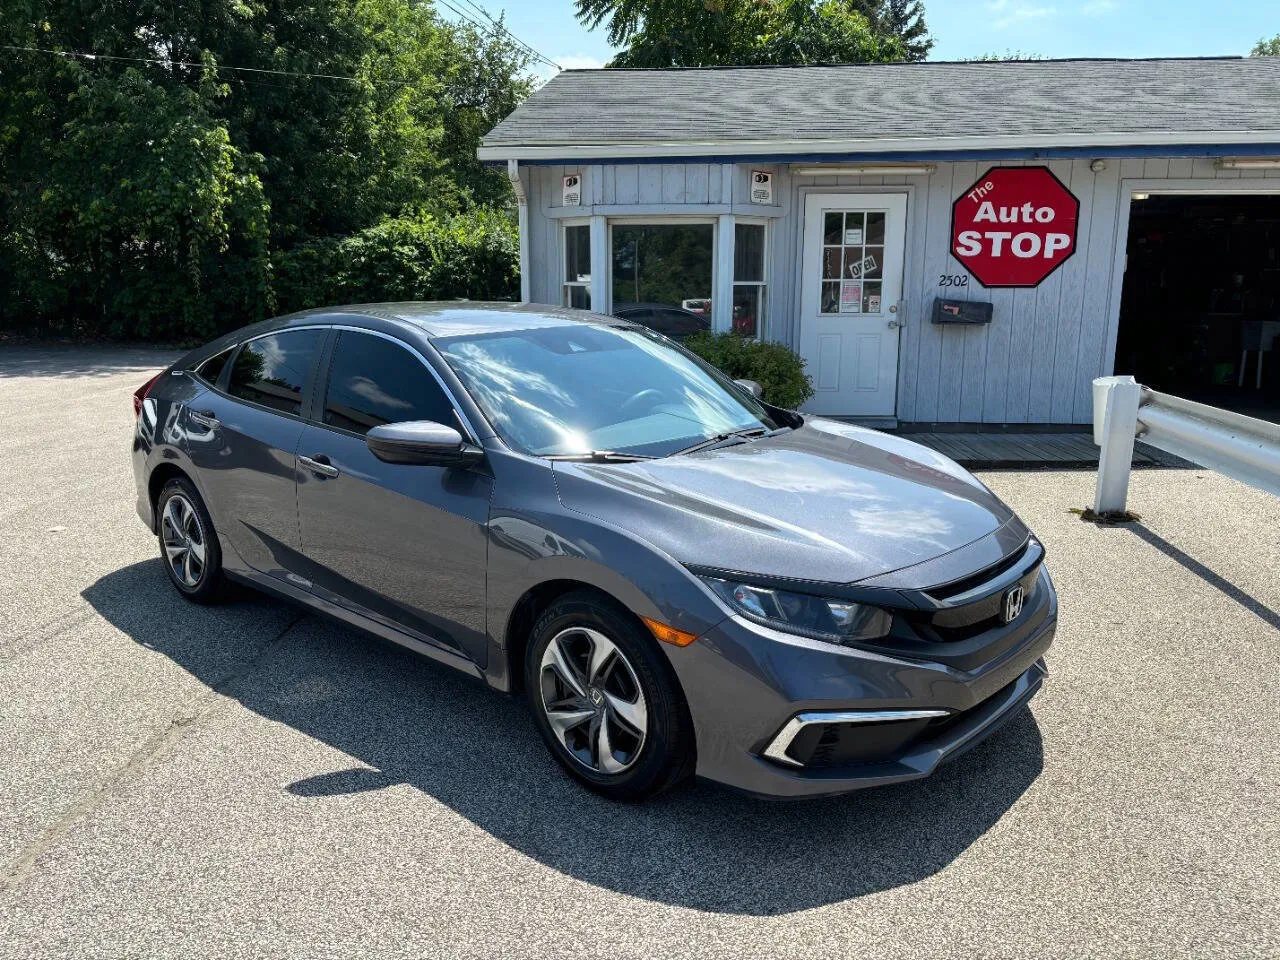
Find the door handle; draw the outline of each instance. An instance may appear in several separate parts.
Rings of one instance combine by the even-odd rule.
[[[314,473],[329,478],[336,478],[340,472],[337,468],[326,462],[329,458],[321,453],[315,458],[298,455],[297,460],[301,466]]]
[[[891,329],[897,329],[905,326],[905,323],[896,319],[891,319],[887,322],[887,326]]]
[[[210,429],[215,429],[221,425],[211,409],[199,412],[189,411],[189,418],[195,423]]]

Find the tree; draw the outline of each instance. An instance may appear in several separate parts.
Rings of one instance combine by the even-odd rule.
[[[609,65],[616,67],[666,67],[874,62],[901,61],[907,54],[901,38],[877,31],[867,16],[843,0],[705,0],[700,4],[681,0],[576,0],[577,17],[592,30],[605,24],[611,45],[626,47]]]
[[[479,137],[528,94],[527,59],[499,25],[487,31],[446,24],[421,0],[212,0],[87,4],[80,0],[7,0],[0,18],[0,43],[16,48],[0,55],[0,323],[3,327],[130,337],[200,337],[259,318],[273,309],[273,262],[300,244],[352,236],[393,218],[452,217],[507,200],[510,186],[502,175],[483,169],[474,156]]]
[[[924,61],[934,44],[924,19],[924,9],[922,0],[848,0],[850,6],[867,17],[874,29],[883,34],[899,38],[903,43],[905,59],[909,61]]]
[[[1280,56],[1280,34],[1278,34],[1269,39],[1264,38],[1259,40],[1257,44],[1251,49],[1250,56],[1254,57],[1275,56]]]

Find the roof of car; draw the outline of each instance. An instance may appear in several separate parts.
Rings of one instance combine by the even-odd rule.
[[[1280,57],[1155,59],[1090,59],[654,69],[565,70],[543,85],[482,139],[480,159],[598,156],[715,155],[762,151],[773,145],[813,153],[851,149],[849,144],[862,144],[861,150],[973,148],[1003,140],[1038,145],[1274,142],[1280,133]]]
[[[292,323],[305,319],[322,319],[337,321],[342,317],[363,316],[387,320],[398,320],[414,325],[432,338],[563,326],[573,323],[591,322],[614,325],[623,321],[582,310],[532,303],[450,301],[446,302],[395,302],[343,305],[310,309],[281,318]]]

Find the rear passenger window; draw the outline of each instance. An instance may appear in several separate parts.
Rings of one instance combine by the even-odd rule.
[[[429,420],[460,428],[452,404],[432,374],[417,357],[400,345],[372,335],[341,331],[335,345],[326,394],[323,421],[329,425],[362,434],[374,426],[395,422]]]
[[[227,363],[236,348],[232,347],[205,360],[198,365],[194,371],[197,375],[208,383],[216,385]]]
[[[293,415],[300,415],[303,389],[316,352],[322,341],[324,330],[309,329],[283,332],[258,338],[246,343],[234,360],[228,391],[232,396]]]

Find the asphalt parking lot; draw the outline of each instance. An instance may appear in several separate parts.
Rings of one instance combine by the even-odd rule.
[[[217,609],[188,606],[165,581],[154,541],[136,518],[127,449],[133,422],[129,394],[169,357],[149,351],[0,348],[0,955],[10,957],[562,957],[1280,956],[1280,501],[1202,470],[1137,471],[1130,500],[1141,524],[1098,529],[1069,511],[1091,502],[1090,471],[991,473],[984,477],[1046,542],[1063,612],[1048,685],[1027,711],[988,742],[925,782],[792,805],[752,800],[701,782],[644,806],[614,806],[571,785],[547,756],[522,707],[454,673],[278,601],[248,593]]]

